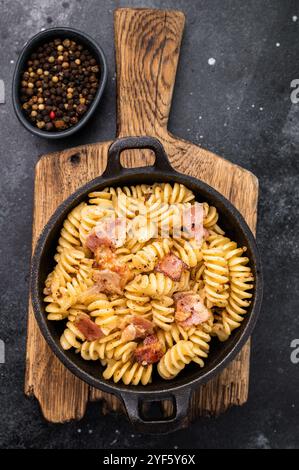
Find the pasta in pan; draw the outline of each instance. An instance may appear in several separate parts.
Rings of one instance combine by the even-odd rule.
[[[205,202],[196,202],[193,192],[181,184],[156,183],[152,185],[144,184],[120,188],[108,188],[90,193],[88,201],[80,204],[71,211],[64,222],[58,242],[54,268],[46,279],[44,289],[47,319],[51,321],[62,321],[66,323],[60,342],[63,349],[72,349],[87,361],[99,361],[99,375],[101,366],[105,367],[103,376],[106,380],[121,381],[127,385],[146,385],[152,382],[153,373],[165,380],[171,380],[192,363],[203,368],[214,340],[226,341],[243,320],[251,303],[254,278],[249,265],[250,261],[246,254],[246,247],[240,247],[224,233],[219,224],[219,215],[217,209]]]
[[[86,205],[85,203],[81,203],[81,204],[74,208],[69,214],[64,222],[60,237],[58,243],[57,252],[60,253],[66,248],[70,249],[80,247],[81,246],[79,232],[82,211]]]
[[[122,380],[124,384],[129,385],[129,384],[136,385],[140,383],[143,385],[146,385],[152,381],[152,365],[143,366],[135,362],[130,361],[124,362],[121,360],[108,360],[106,369],[103,373],[103,377],[106,379],[112,379],[116,383]]]
[[[195,355],[192,341],[181,340],[169,349],[163,356],[159,362],[157,368],[159,373],[161,377],[168,380],[173,378],[184,368],[186,364],[189,364]]]

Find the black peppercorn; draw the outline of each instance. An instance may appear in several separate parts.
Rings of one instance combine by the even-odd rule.
[[[53,126],[52,122],[47,122],[45,126],[45,128],[47,131],[51,131],[54,130],[54,126]]]
[[[80,114],[84,114],[86,112],[87,108],[85,105],[79,104],[77,107],[77,112]]]

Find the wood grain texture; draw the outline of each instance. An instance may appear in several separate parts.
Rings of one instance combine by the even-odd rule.
[[[167,130],[167,125],[185,17],[181,12],[140,9],[120,9],[115,11],[115,43],[118,84],[117,89],[117,136],[134,135],[156,135],[165,147],[172,164],[177,170],[199,178],[214,187],[229,199],[241,211],[254,233],[256,227],[258,184],[256,177],[249,172],[200,147],[171,135]],[[71,374],[53,355],[39,332],[30,303],[29,310],[26,364],[25,393],[37,397],[46,420],[60,422],[83,418],[88,401],[104,400],[103,412],[114,410],[122,411],[122,406],[117,398],[88,386]],[[79,147],[42,157],[36,166],[33,233],[33,248],[41,230],[59,203],[84,183],[101,174],[106,165],[107,151],[111,141]],[[230,406],[243,404],[248,398],[250,346],[249,341],[238,356],[220,375],[193,394],[189,419],[205,414],[219,414]],[[151,159],[147,151],[130,151],[125,154],[123,159],[126,166],[141,166],[149,163]],[[166,415],[170,413],[171,406],[167,401],[164,407]]]

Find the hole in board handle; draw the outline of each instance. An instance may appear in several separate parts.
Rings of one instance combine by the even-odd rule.
[[[120,159],[121,165],[125,168],[132,168],[130,167],[138,168],[143,167],[150,166],[154,165],[155,161],[155,155],[153,151],[149,149],[135,149],[131,150],[124,150],[121,154]]]

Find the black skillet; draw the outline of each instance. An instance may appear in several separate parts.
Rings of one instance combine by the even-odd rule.
[[[263,285],[260,258],[254,237],[242,216],[230,202],[214,189],[196,178],[179,173],[172,168],[162,145],[155,137],[127,137],[116,141],[109,147],[107,166],[102,176],[96,178],[76,191],[60,205],[46,225],[37,243],[32,262],[31,284],[34,313],[43,335],[54,352],[70,371],[93,387],[116,395],[122,400],[129,418],[138,431],[153,433],[170,432],[182,426],[188,414],[190,397],[193,390],[208,381],[222,370],[239,352],[253,331],[261,306]],[[63,222],[70,210],[87,198],[89,192],[103,189],[108,186],[124,186],[156,182],[182,183],[193,191],[198,201],[206,201],[217,208],[220,214],[220,225],[224,228],[225,232],[242,246],[246,246],[251,268],[255,278],[254,296],[249,311],[239,329],[235,330],[229,339],[224,344],[213,340],[210,354],[202,370],[196,364],[188,366],[176,379],[168,382],[155,375],[152,384],[145,386],[129,386],[104,380],[101,375],[101,367],[98,362],[86,361],[72,351],[65,351],[61,348],[59,340],[63,330],[62,322],[47,321],[43,296],[43,288],[46,277],[53,268],[55,250]],[[155,162],[153,166],[133,169],[121,167],[120,153],[127,149],[151,149],[155,154]],[[143,415],[142,404],[147,401],[159,401],[172,398],[174,406],[173,416],[168,419],[149,420]]]

